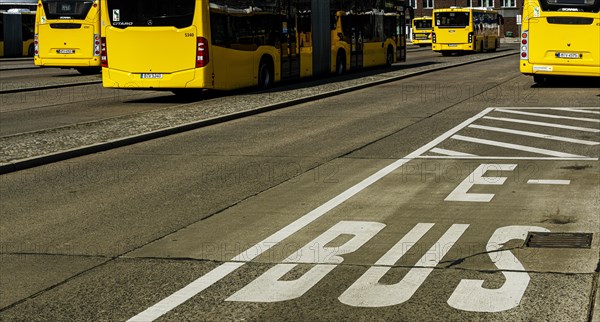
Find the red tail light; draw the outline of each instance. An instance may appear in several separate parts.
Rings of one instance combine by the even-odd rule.
[[[108,63],[107,48],[106,39],[105,37],[101,37],[101,66],[104,67],[108,67]]]
[[[209,50],[207,38],[199,37],[197,39],[197,45],[196,64],[196,68],[198,68],[206,66],[209,62]]]

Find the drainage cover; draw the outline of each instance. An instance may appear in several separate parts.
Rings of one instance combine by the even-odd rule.
[[[539,248],[591,248],[592,237],[593,233],[565,233],[543,232],[529,232],[525,244],[526,247]]]

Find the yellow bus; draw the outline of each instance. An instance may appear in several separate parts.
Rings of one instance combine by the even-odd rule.
[[[34,51],[34,31],[35,11],[30,11],[29,9],[17,8],[16,9],[0,10],[0,57],[33,57]],[[5,33],[4,29],[8,29],[6,33]]]
[[[167,2],[156,0],[101,0],[103,22],[101,49],[103,86],[111,88],[161,89],[171,90],[176,93],[189,93],[184,89],[207,89],[228,90],[253,86],[265,88],[281,80],[311,76],[313,72],[313,33],[311,21],[311,0],[267,0],[258,2],[249,0],[174,0]],[[331,72],[341,73],[354,68],[388,64],[405,59],[404,9],[402,1],[386,1],[382,9],[361,10],[355,6],[352,12],[341,10],[331,10]]]
[[[74,68],[82,74],[89,74],[101,72],[100,47],[100,15],[99,0],[39,0],[36,15],[35,36],[34,64],[38,66],[49,67]]]
[[[432,36],[432,50],[436,52],[441,52],[444,57],[454,53],[465,52],[474,52],[493,51],[500,47],[499,32],[499,27],[503,21],[502,17],[495,11],[484,8],[470,8],[450,7],[452,8],[438,9],[433,9],[434,23],[434,30]]]
[[[433,31],[433,22],[432,17],[426,16],[422,17],[418,17],[413,19],[412,24],[412,43],[421,47],[429,46],[432,42],[431,38]]]
[[[532,75],[535,82],[540,83],[555,75],[568,76],[587,76],[600,77],[600,1],[584,0],[525,0],[523,8],[520,59],[520,72],[526,75]]]

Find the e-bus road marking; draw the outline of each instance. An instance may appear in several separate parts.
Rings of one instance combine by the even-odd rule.
[[[554,180],[536,179],[531,179],[527,181],[527,184],[546,185],[569,185],[571,181],[569,180]]]
[[[450,137],[476,120],[491,112],[494,108],[486,108],[481,112],[465,121],[403,158],[399,159],[343,192],[337,196],[291,223],[259,243],[236,256],[230,261],[222,264],[196,280],[133,317],[127,321],[153,321],[191,298],[217,282],[256,257],[265,252],[278,243],[295,233],[353,196],[412,160],[417,158],[437,145]]]

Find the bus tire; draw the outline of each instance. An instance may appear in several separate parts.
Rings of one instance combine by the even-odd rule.
[[[346,69],[346,56],[344,52],[345,51],[340,50],[337,55],[336,60],[336,74],[338,75],[343,75]]]
[[[386,65],[387,67],[391,67],[394,61],[394,53],[393,48],[392,46],[388,46],[386,56]]]
[[[267,55],[261,59],[259,66],[258,75],[258,84],[259,88],[264,89],[270,88],[273,84],[274,78],[274,69],[272,61]]]

